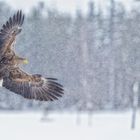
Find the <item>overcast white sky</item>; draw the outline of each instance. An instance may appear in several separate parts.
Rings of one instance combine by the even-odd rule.
[[[13,8],[18,9],[22,9],[26,11],[28,11],[32,6],[36,5],[38,1],[43,1],[45,2],[47,7],[54,7],[54,6],[56,7],[63,12],[68,12],[73,13],[76,11],[74,10],[78,8],[81,9],[84,13],[87,9],[87,3],[92,0],[89,0],[0,0],[1,1],[5,1],[10,4]],[[102,8],[103,8],[108,4],[110,0],[94,0],[92,1],[95,1],[96,5],[100,5],[101,7]],[[134,0],[117,0],[115,1],[120,1],[125,5],[127,9],[130,9],[131,6],[133,1],[136,1]]]

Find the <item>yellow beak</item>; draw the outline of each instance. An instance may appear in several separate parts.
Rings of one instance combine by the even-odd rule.
[[[26,59],[24,60],[23,61],[24,64],[28,64],[30,62]]]

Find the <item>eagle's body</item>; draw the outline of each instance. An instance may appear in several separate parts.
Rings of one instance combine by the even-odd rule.
[[[21,27],[23,23],[24,19],[24,16],[21,11],[18,11],[12,18],[10,17],[9,19],[0,31],[0,78],[2,86],[26,98],[30,99],[34,99],[42,101],[53,101],[54,99],[58,99],[58,97],[61,97],[63,93],[63,89],[61,85],[56,82],[56,79],[52,78],[45,78],[38,74],[31,75],[23,71],[20,67],[21,64],[25,64],[27,63],[27,59],[20,57],[15,53],[14,48],[16,36],[21,32]]]

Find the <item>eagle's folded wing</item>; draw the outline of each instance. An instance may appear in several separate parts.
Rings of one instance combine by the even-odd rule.
[[[22,11],[18,11],[13,17],[10,17],[8,21],[3,25],[1,30],[0,31],[0,54],[1,56],[3,52],[7,50],[7,47],[10,47],[14,41],[15,40],[15,36],[21,31],[21,27],[23,23],[24,19],[24,14],[23,16]]]
[[[24,77],[21,72],[22,71],[18,71],[18,73],[16,73],[16,76],[10,76],[3,79],[3,87],[4,87],[15,93],[20,95],[24,97],[29,99],[33,99],[43,101],[51,101],[56,100],[63,95],[63,86],[56,82],[56,79],[52,78],[44,78],[40,75],[36,74],[37,75],[29,75],[24,73]],[[11,74],[13,75],[12,72]]]

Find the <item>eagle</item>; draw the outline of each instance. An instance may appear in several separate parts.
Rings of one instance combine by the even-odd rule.
[[[42,101],[50,101],[57,100],[64,94],[64,90],[62,85],[58,83],[56,78],[51,78],[41,76],[43,75],[37,74],[29,74],[20,68],[21,65],[29,63],[28,62],[28,60],[17,55],[14,50],[15,48],[15,43],[17,35],[22,31],[22,26],[24,21],[24,17],[25,17],[21,9],[11,17],[9,19],[5,24],[3,24],[2,28],[0,31],[0,74],[1,86],[23,97],[28,99],[32,99]]]

